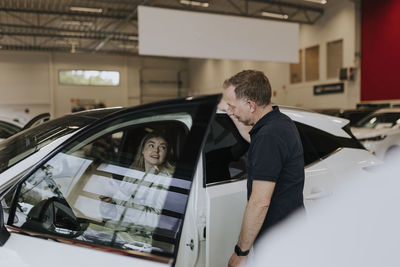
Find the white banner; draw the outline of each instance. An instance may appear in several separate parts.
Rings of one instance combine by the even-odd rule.
[[[159,8],[139,6],[138,13],[139,35],[139,55],[147,55],[181,57],[227,59],[285,62],[298,62],[299,36],[299,25],[295,23],[282,22],[233,16],[219,15]]]

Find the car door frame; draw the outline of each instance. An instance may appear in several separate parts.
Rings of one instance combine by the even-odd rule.
[[[15,215],[18,198],[16,197],[19,193],[22,183],[27,179],[42,166],[65,148],[81,138],[91,131],[100,128],[101,126],[123,117],[159,110],[165,110],[169,107],[198,107],[199,110],[193,120],[193,124],[186,139],[195,141],[190,143],[190,147],[197,147],[197,153],[188,153],[192,149],[185,148],[181,158],[181,167],[176,169],[180,172],[174,175],[191,177],[192,182],[196,169],[205,141],[209,131],[210,125],[214,118],[217,106],[222,96],[221,94],[206,96],[169,100],[126,109],[114,113],[90,124],[57,147],[46,156],[32,166],[30,170],[25,173],[13,186],[15,189],[11,207],[6,227],[13,232],[19,232],[13,230],[12,221]],[[184,224],[185,215],[183,215],[183,221],[178,232],[176,247],[172,260],[174,265],[176,260],[180,242],[183,224]],[[186,168],[183,166],[189,166],[193,164],[193,168]],[[143,258],[143,254],[139,257]]]

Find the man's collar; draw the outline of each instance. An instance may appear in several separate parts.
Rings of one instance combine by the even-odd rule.
[[[250,135],[252,135],[256,133],[259,129],[269,121],[271,117],[272,117],[279,112],[279,107],[277,106],[272,106],[272,110],[264,115],[262,118],[257,121],[249,132]]]

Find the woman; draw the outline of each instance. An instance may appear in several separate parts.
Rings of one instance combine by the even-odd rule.
[[[152,173],[165,176],[172,176],[173,170],[174,172],[174,167],[171,163],[173,152],[166,137],[162,133],[158,132],[154,132],[146,134],[142,140],[139,147],[138,152],[132,165],[133,168],[148,173]]]
[[[172,249],[171,245],[166,243],[154,240],[153,236],[156,232],[158,227],[165,224],[162,219],[161,212],[167,200],[168,191],[172,178],[170,178],[174,171],[174,167],[171,162],[173,152],[166,137],[161,132],[151,132],[144,136],[141,142],[136,156],[132,165],[132,170],[128,171],[115,192],[112,197],[99,196],[103,204],[100,208],[100,211],[110,228],[119,229],[120,232],[128,233],[130,239],[137,240],[168,251]],[[176,232],[179,225],[179,219],[175,223],[168,219],[169,231]]]

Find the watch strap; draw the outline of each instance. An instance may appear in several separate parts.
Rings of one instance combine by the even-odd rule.
[[[245,251],[242,251],[241,248],[237,245],[235,245],[234,252],[239,256],[247,256],[249,254],[249,250]]]

